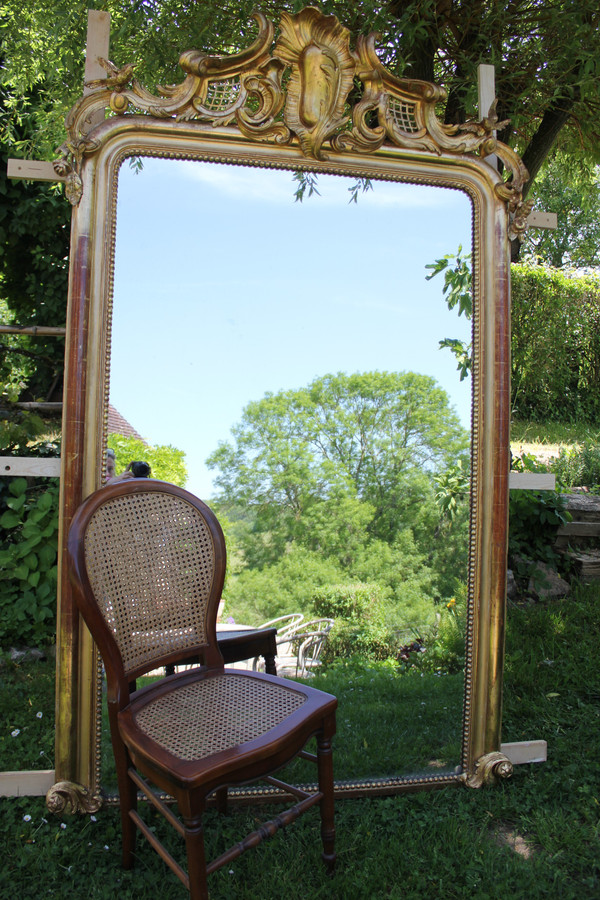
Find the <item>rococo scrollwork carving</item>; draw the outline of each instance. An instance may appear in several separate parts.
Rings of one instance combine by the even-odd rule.
[[[509,759],[500,751],[494,751],[479,758],[476,762],[474,771],[470,774],[465,774],[464,779],[466,785],[475,788],[479,788],[485,785],[490,785],[495,783],[499,780],[511,777],[513,773],[513,765]]]
[[[53,785],[46,795],[46,806],[50,812],[60,815],[65,812],[73,814],[78,813],[89,814],[97,812],[103,804],[101,798],[93,795],[87,788],[82,785],[66,781],[62,781]]]
[[[259,35],[247,50],[227,56],[213,56],[197,51],[185,51],[178,60],[187,77],[180,84],[158,88],[158,96],[147,91],[134,76],[134,64],[119,67],[102,59],[108,77],[88,83],[88,94],[80,99],[66,118],[68,138],[54,166],[59,174],[66,175],[69,200],[76,205],[81,197],[80,167],[83,156],[96,151],[96,142],[86,139],[94,113],[107,108],[116,116],[132,112],[179,121],[197,121],[217,126],[235,124],[247,139],[287,144],[297,141],[305,158],[320,160],[349,151],[372,154],[386,143],[402,148],[436,154],[476,154],[483,158],[493,153],[501,159],[508,177],[497,186],[497,195],[508,205],[513,236],[523,231],[531,205],[522,201],[522,190],[528,174],[520,159],[509,147],[496,140],[497,119],[494,106],[481,122],[470,121],[461,125],[444,125],[436,115],[436,106],[447,97],[444,89],[432,83],[395,77],[381,64],[375,49],[376,35],[357,36],[355,49],[351,48],[351,33],[332,15],[327,17],[311,6],[294,15],[282,12],[277,42],[273,48],[274,26],[260,12],[254,15]]]

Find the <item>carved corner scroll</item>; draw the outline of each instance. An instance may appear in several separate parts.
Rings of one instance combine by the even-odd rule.
[[[93,795],[85,786],[73,782],[63,781],[57,783],[51,787],[46,796],[46,805],[49,811],[59,815],[65,812],[73,814],[78,813],[88,814],[97,812],[102,806],[102,799]]]
[[[474,772],[464,776],[464,780],[467,786],[474,788],[479,788],[485,785],[491,785],[496,783],[500,779],[505,779],[511,777],[513,773],[513,764],[501,751],[494,751],[479,758],[476,762]]]
[[[297,141],[306,158],[320,160],[345,151],[372,153],[386,144],[436,154],[496,154],[502,161],[509,178],[496,186],[497,195],[507,204],[513,236],[524,230],[531,205],[522,201],[522,189],[529,175],[518,156],[507,146],[496,140],[494,132],[498,125],[494,106],[482,121],[446,126],[436,116],[436,105],[447,97],[444,89],[430,82],[396,78],[381,63],[375,51],[376,35],[358,36],[355,50],[350,47],[351,34],[333,15],[327,16],[310,6],[294,16],[283,11],[278,39],[273,48],[274,26],[260,12],[254,15],[259,35],[248,49],[228,56],[211,56],[196,50],[182,53],[179,62],[186,76],[181,84],[158,88],[159,96],[150,93],[133,76],[135,66],[128,64],[121,68],[106,60],[101,61],[108,77],[88,83],[89,93],[78,101],[66,118],[68,140],[60,149],[60,158],[54,163],[58,173],[67,178],[67,195],[74,206],[79,202],[82,190],[80,171],[82,158],[98,150],[97,142],[86,137],[94,112],[108,107],[113,114],[124,115],[130,110],[163,119],[209,123],[215,126],[235,124],[247,139],[286,144]]]

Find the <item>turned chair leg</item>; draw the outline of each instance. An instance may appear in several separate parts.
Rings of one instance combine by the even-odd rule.
[[[322,856],[328,873],[333,873],[336,857],[335,848],[334,799],[333,764],[331,740],[317,735],[317,756],[319,789],[322,793],[323,797],[320,802],[321,820],[321,834],[323,846]]]
[[[194,819],[184,819],[189,885],[190,900],[209,900],[207,881],[206,863],[204,847],[203,827],[201,817]]]

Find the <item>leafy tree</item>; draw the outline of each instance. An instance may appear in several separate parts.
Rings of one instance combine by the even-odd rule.
[[[499,138],[519,148],[534,179],[557,138],[576,153],[597,156],[598,76],[600,72],[600,45],[599,12],[596,0],[559,0],[550,4],[541,0],[516,0],[508,5],[471,0],[441,3],[436,0],[368,0],[360,4],[346,0],[324,0],[319,6],[325,14],[333,13],[351,30],[363,33],[378,31],[383,62],[396,74],[441,82],[449,91],[444,117],[448,123],[464,122],[475,113],[477,65],[486,61],[497,67],[498,118],[503,122]],[[35,0],[26,4],[3,0],[0,22],[5,61],[4,82],[11,90],[11,110],[19,110],[19,101],[34,85],[44,85],[40,105],[30,104],[24,113],[34,119],[38,136],[31,141],[50,150],[60,131],[60,119],[82,88],[87,0],[55,0],[52,5]],[[119,0],[96,0],[93,7],[111,12],[113,57],[117,63],[136,62],[136,76],[149,87],[182,79],[176,61],[181,50],[191,48],[230,52],[248,45],[253,32],[251,16],[256,0],[239,0],[235,4],[178,0],[139,0],[125,5]],[[259,8],[275,22],[283,9],[296,12],[305,4],[299,0],[263,0]]]
[[[151,468],[152,477],[173,483],[184,488],[187,478],[187,472],[184,451],[179,450],[170,445],[161,445],[151,446],[136,438],[111,433],[108,437],[108,447],[115,451],[116,469],[117,474],[123,472],[131,461],[142,460],[148,462]]]
[[[406,373],[371,372],[367,373],[327,375],[317,379],[304,389],[270,394],[244,408],[241,423],[233,427],[233,443],[222,443],[207,461],[208,467],[219,470],[214,482],[222,493],[220,500],[251,508],[255,512],[254,533],[268,536],[273,558],[278,558],[289,539],[320,540],[332,547],[341,537],[334,533],[343,517],[347,534],[366,528],[371,535],[388,541],[409,525],[430,489],[430,475],[467,454],[467,435],[461,427],[444,391],[428,376]],[[358,503],[368,503],[368,509],[361,509]]]
[[[555,230],[531,229],[526,232],[522,249],[522,256],[525,261],[546,265],[560,269],[567,267],[600,267],[600,166],[589,167],[563,154],[555,154],[541,173],[531,191],[537,208],[557,213],[558,223]]]
[[[348,0],[323,0],[321,8],[358,33],[379,32],[381,60],[397,75],[440,81],[449,91],[443,118],[449,123],[462,123],[476,114],[476,67],[481,60],[495,64],[501,139],[520,151],[534,181],[555,142],[578,158],[597,159],[598,90],[600,63],[599,11],[596,0],[563,0],[551,4],[538,0],[519,0],[507,5],[468,0],[458,3],[416,0],[353,3]],[[180,81],[179,51],[191,47],[222,53],[248,46],[255,31],[251,16],[256,0],[240,0],[236,4],[174,0],[138,0],[125,4],[118,0],[32,0],[28,3],[4,0],[0,7],[1,114],[0,143],[3,154],[51,159],[64,139],[63,117],[82,91],[88,6],[111,13],[111,55],[117,64],[136,62],[136,77],[149,88]],[[57,188],[6,182],[3,163],[0,167],[0,244],[8,246],[0,259],[0,293],[8,298],[12,321],[22,324],[63,324],[65,319],[69,209]],[[62,345],[58,340],[22,339],[19,362],[29,359],[28,400],[61,396]],[[295,12],[304,4],[299,0],[263,0],[259,7],[275,22],[283,9]],[[13,349],[9,358],[14,362],[19,354]]]

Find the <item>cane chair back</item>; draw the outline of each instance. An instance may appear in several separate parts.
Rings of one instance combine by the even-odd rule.
[[[216,639],[216,616],[224,578],[226,555],[222,531],[213,513],[201,501],[174,485],[146,479],[134,479],[102,488],[83,503],[74,517],[68,540],[69,568],[76,602],[102,654],[106,670],[109,717],[120,795],[124,867],[131,867],[138,828],[189,890],[192,900],[208,900],[207,876],[316,804],[320,804],[323,859],[330,870],[334,864],[333,783],[331,739],[335,731],[335,697],[270,675],[224,668]],[[207,864],[204,855],[202,816],[211,794],[220,809],[225,809],[227,786],[247,783],[260,779],[294,796],[294,805]],[[136,807],[139,789],[186,841],[187,873],[161,844]],[[270,774],[298,755],[317,763],[318,790],[310,791],[287,785]],[[160,678],[136,691],[135,680],[143,674],[193,655],[203,660],[197,668]],[[181,822],[157,795],[156,788],[176,799]],[[316,736],[317,755],[306,753],[304,745]]]
[[[86,530],[83,548],[90,587],[106,625],[112,634],[122,660],[125,674],[130,678],[158,667],[166,657],[204,650],[209,646],[208,631],[209,605],[219,598],[223,581],[224,551],[222,534],[217,520],[178,495],[152,489],[120,494],[108,499],[97,508]]]

